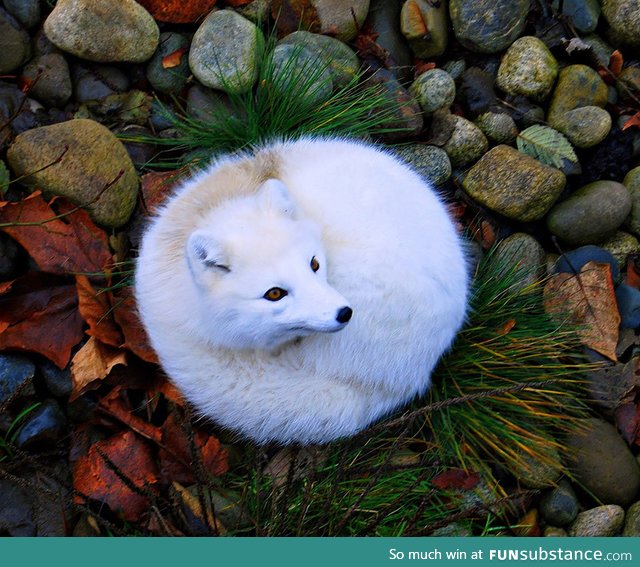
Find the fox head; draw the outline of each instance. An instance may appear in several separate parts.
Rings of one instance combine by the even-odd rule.
[[[207,331],[207,339],[217,345],[234,349],[251,348],[273,350],[294,339],[320,332],[334,332],[343,329],[350,319],[352,311],[346,299],[327,282],[327,267],[319,227],[310,220],[297,218],[295,206],[284,184],[280,180],[270,179],[263,184],[255,195],[232,200],[213,210],[199,227],[190,234],[186,244],[186,258],[202,310],[202,320]]]

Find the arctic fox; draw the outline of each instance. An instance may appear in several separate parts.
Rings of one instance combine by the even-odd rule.
[[[137,264],[135,287],[141,318],[165,371],[201,414],[258,442],[319,443],[350,435],[427,391],[432,370],[464,322],[469,282],[462,243],[439,197],[415,172],[388,153],[364,143],[335,139],[306,139],[273,143],[251,153],[224,157],[181,186],[152,222],[144,235]]]

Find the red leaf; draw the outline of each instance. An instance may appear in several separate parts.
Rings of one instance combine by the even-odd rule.
[[[622,127],[623,131],[627,129],[627,128],[634,127],[634,126],[640,128],[640,112],[638,112],[628,119]]]
[[[508,334],[515,326],[517,322],[515,319],[509,319],[500,326],[496,331],[497,334],[501,336]]]
[[[479,473],[469,473],[461,469],[449,469],[434,477],[431,481],[434,486],[441,489],[454,489],[469,490],[475,487],[480,482],[480,477]]]
[[[145,331],[137,315],[137,308],[131,287],[125,287],[118,295],[114,295],[113,301],[114,317],[116,322],[122,330],[125,340],[123,346],[135,354],[144,361],[152,363],[158,363],[157,355],[150,345]]]
[[[626,284],[640,289],[640,274],[637,267],[636,268],[636,263],[640,258],[631,256],[627,262],[626,280]]]
[[[190,442],[183,427],[172,412],[162,426],[162,444],[159,452],[161,473],[165,479],[185,484],[192,484],[196,480],[193,474],[193,460]],[[220,476],[228,471],[228,457],[227,450],[222,447],[218,439],[198,430],[194,432],[193,441],[195,447],[200,453],[200,458],[204,467],[210,474]]]
[[[122,387],[116,386],[112,391],[101,399],[98,405],[100,409],[106,412],[126,425],[131,429],[140,435],[157,443],[161,441],[162,433],[159,429],[141,418],[133,414],[131,409],[122,397]]]
[[[611,55],[608,67],[611,72],[617,77],[622,70],[624,62],[623,55],[619,50],[615,50]]]
[[[142,6],[150,12],[154,19],[165,22],[178,23],[192,23],[209,13],[216,3],[216,0],[137,0]]]
[[[141,190],[145,207],[149,213],[155,212],[160,204],[171,194],[173,189],[182,179],[184,173],[178,169],[178,171],[162,172],[151,172],[146,174],[141,177]]]
[[[626,442],[630,445],[636,444],[640,446],[640,405],[635,403],[627,403],[619,406],[615,409],[614,414],[616,424]]]
[[[75,286],[66,283],[58,277],[40,273],[31,273],[15,281],[10,292],[0,297],[0,349],[16,349],[41,354],[63,369],[69,361],[72,348],[83,339],[83,321],[78,310],[78,300]]]
[[[58,274],[103,272],[111,263],[111,255],[108,246],[106,233],[94,225],[86,211],[73,207],[58,200],[59,208],[64,216],[60,218],[42,198],[40,192],[36,191],[20,202],[0,202],[0,228],[21,244],[35,261],[42,271]]]
[[[123,337],[119,327],[115,323],[109,298],[107,293],[97,293],[86,276],[80,275],[76,275],[76,287],[78,292],[79,304],[79,311],[89,327],[87,334],[96,338],[101,342],[114,347],[120,347],[123,343]]]
[[[162,58],[162,66],[164,69],[168,69],[176,67],[181,64],[182,56],[188,51],[188,47],[182,47],[168,55]]]
[[[107,462],[107,458],[129,482],[143,491],[151,489],[158,482],[158,473],[149,444],[129,430],[117,434],[110,438],[93,444],[86,455],[78,459],[73,468],[73,486],[81,494],[74,497],[75,503],[84,503],[82,495],[106,504],[117,514],[125,520],[135,522],[139,521],[141,515],[148,511],[149,507],[148,497],[129,488]]]

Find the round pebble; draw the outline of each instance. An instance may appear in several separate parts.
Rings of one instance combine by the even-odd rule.
[[[3,0],[4,6],[9,13],[19,21],[21,25],[28,29],[34,27],[40,23],[41,15],[41,0]]]
[[[563,0],[562,5],[562,13],[569,18],[577,31],[585,34],[593,32],[597,26],[599,18],[601,13],[601,9],[599,0]]]
[[[44,31],[51,42],[61,49],[83,59],[100,62],[141,62],[149,60],[157,48],[159,37],[159,29],[151,15],[139,4],[134,0],[120,0],[116,6],[111,0],[58,0],[53,10],[44,23]]]
[[[436,186],[440,185],[450,178],[452,170],[451,163],[446,152],[440,148],[430,145],[416,143],[398,146],[393,148],[394,153],[410,166],[427,181]]]
[[[203,85],[230,93],[240,93],[248,91],[255,82],[258,70],[257,63],[259,46],[264,40],[261,31],[249,20],[230,10],[221,10],[210,13],[197,30],[193,38],[189,55],[189,65],[194,75]]]
[[[418,101],[424,113],[430,114],[441,108],[447,108],[454,102],[456,91],[455,82],[449,74],[441,69],[431,69],[418,76],[411,86],[410,91]]]
[[[577,516],[579,509],[579,503],[576,495],[570,483],[565,480],[558,482],[558,486],[551,489],[545,493],[540,502],[540,513],[546,522],[554,526],[564,526],[572,522]]]
[[[640,243],[636,237],[624,231],[616,231],[611,237],[601,243],[600,246],[612,254],[620,265],[626,266],[628,255],[640,253]]]
[[[566,439],[567,451],[566,455],[568,467],[576,481],[595,496],[599,501],[621,506],[625,506],[636,500],[640,489],[640,468],[633,455],[613,425],[600,419],[592,418],[584,420],[584,429],[573,433]]]
[[[550,462],[561,463],[561,458],[557,450],[551,447],[547,447],[547,449],[550,463],[534,457],[526,453],[522,453],[520,459],[511,472],[520,482],[524,486],[535,489],[540,489],[555,485],[561,475],[561,471],[556,467],[551,465]]]
[[[630,170],[625,176],[623,180],[623,184],[630,192],[632,200],[632,208],[631,213],[626,222],[629,229],[636,235],[640,236],[640,166]]]
[[[624,527],[621,535],[627,537],[640,537],[640,502],[636,502],[627,509],[625,517]]]
[[[477,117],[474,122],[482,131],[489,140],[497,144],[512,144],[518,135],[518,129],[512,117],[508,114],[500,112],[487,112]]]
[[[555,128],[566,136],[573,145],[580,148],[585,148],[593,146],[604,140],[611,130],[612,122],[611,115],[605,110],[596,106],[584,106],[564,113],[557,117],[555,123]]]
[[[579,513],[574,522],[569,526],[568,533],[570,537],[609,537],[617,535],[622,528],[624,520],[624,509],[617,505],[604,505]]]
[[[615,86],[618,91],[619,96],[624,100],[631,100],[640,93],[640,68],[635,66],[630,66],[623,69],[618,76]]]
[[[31,52],[30,39],[28,35],[11,15],[0,7],[0,74],[10,73],[20,67],[29,57]]]
[[[542,218],[559,196],[565,185],[566,179],[563,173],[557,169],[547,166],[509,146],[499,144],[488,152],[470,169],[463,182],[463,189],[474,199],[483,205],[507,217],[525,222]]]
[[[50,393],[57,398],[68,398],[72,391],[72,384],[70,368],[59,369],[56,365],[45,359],[43,362],[39,363],[38,368],[46,386]]]
[[[526,36],[518,39],[510,46],[502,59],[496,78],[496,85],[502,90],[514,96],[523,95],[535,101],[544,101],[550,93],[558,73],[558,64],[555,58],[545,44],[538,38],[531,36]]]
[[[519,232],[511,235],[497,244],[492,259],[500,269],[498,273],[506,275],[514,270],[518,270],[518,281],[514,287],[518,289],[523,289],[539,280],[544,276],[546,259],[545,251],[535,238],[525,233]]]
[[[558,258],[554,269],[556,273],[562,273],[577,274],[585,264],[591,261],[610,264],[611,272],[613,281],[617,281],[620,273],[618,262],[611,252],[594,245],[586,245],[564,253]]]
[[[123,71],[116,67],[107,65],[89,65],[84,64],[74,66],[72,76],[74,87],[75,98],[77,102],[82,103],[94,100],[99,100],[116,93],[126,92],[130,87],[130,81]]]
[[[449,156],[451,162],[454,167],[462,167],[480,158],[488,150],[488,140],[479,128],[474,124],[465,118],[451,114],[447,120],[453,124],[453,130],[450,137],[443,147]]]
[[[146,76],[149,82],[155,90],[164,93],[176,93],[183,88],[190,73],[188,61],[188,54],[189,40],[181,34],[173,32],[165,32],[160,35],[158,48],[148,64],[146,70]],[[171,61],[170,66],[165,59],[169,56],[173,57],[176,61]]]
[[[400,17],[400,27],[412,50],[417,57],[427,59],[441,56],[446,50],[448,38],[448,27],[447,6],[445,2],[434,3],[427,0],[407,0],[402,6]]]
[[[69,67],[64,57],[58,53],[52,53],[39,56],[30,61],[23,69],[23,76],[31,80],[33,85],[28,94],[48,106],[63,107],[72,96],[72,82]]]
[[[640,0],[602,0],[602,12],[607,22],[615,33],[615,36],[628,45],[636,47],[640,46]]]
[[[615,295],[621,319],[621,328],[625,328],[636,329],[640,327],[640,290],[634,287],[624,284],[620,284],[616,289]]]
[[[35,373],[35,365],[27,358],[21,355],[0,353],[0,406],[21,393],[26,394],[33,393],[33,388],[28,388],[28,384],[31,383]]]
[[[41,405],[26,417],[24,424],[17,435],[15,443],[18,448],[25,449],[50,449],[52,444],[56,443],[66,434],[67,428],[66,418],[58,403],[54,400],[45,400]]]
[[[613,234],[628,216],[631,210],[631,197],[629,191],[619,182],[602,180],[594,182],[580,188],[569,197],[552,208],[547,218],[547,226],[550,232],[566,243],[573,246],[579,246],[587,244],[598,244]]]

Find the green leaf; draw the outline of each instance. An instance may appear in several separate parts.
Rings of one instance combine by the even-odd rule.
[[[535,125],[521,131],[517,138],[517,146],[520,151],[536,159],[545,164],[558,168],[562,167],[564,159],[574,163],[578,163],[578,159],[571,144],[564,135],[550,127],[541,125]]]

